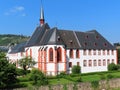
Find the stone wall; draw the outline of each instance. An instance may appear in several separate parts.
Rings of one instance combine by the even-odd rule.
[[[61,85],[56,85],[48,86],[34,87],[25,88],[15,89],[13,90],[112,90],[114,88],[120,88],[120,78],[118,79],[105,80],[99,81],[99,87],[95,89],[92,87],[91,88],[91,83],[90,82],[86,82],[82,83],[82,82],[77,84],[73,84]]]

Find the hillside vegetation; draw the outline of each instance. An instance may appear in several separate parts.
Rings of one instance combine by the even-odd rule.
[[[17,44],[28,40],[29,38],[29,36],[19,35],[7,34],[3,34],[5,35],[0,35],[0,46],[7,46],[13,43],[16,43]]]

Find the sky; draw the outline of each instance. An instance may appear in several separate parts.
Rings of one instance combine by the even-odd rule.
[[[96,30],[102,35],[109,41],[112,43],[115,43],[120,42],[120,0],[42,0],[42,4],[41,4],[41,0],[0,0],[0,34],[18,34],[22,35],[31,36],[35,29],[39,24],[40,12],[41,5],[42,5],[44,9],[44,12],[45,22],[48,23],[51,28],[56,27],[59,29],[72,30],[76,31],[80,31],[85,32],[91,30]]]

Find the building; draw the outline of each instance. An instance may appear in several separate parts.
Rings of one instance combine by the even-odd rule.
[[[41,9],[40,26],[37,27],[34,32],[30,39],[25,43],[20,44],[15,46],[11,51],[9,51],[7,55],[9,59],[10,60],[17,63],[19,59],[20,59],[26,56],[30,56],[38,63],[34,66],[37,68],[42,71],[48,75],[56,75],[63,71],[67,73],[71,73],[71,69],[74,65],[78,65],[81,66],[81,72],[83,73],[92,72],[107,71],[107,68],[108,64],[113,63],[117,64],[117,52],[116,48],[112,45],[99,33],[95,30],[88,31],[86,32],[66,30],[62,30],[57,28],[57,27],[52,28],[51,29],[47,23],[45,23],[44,17],[44,13],[42,7]],[[19,66],[18,63],[17,66]]]

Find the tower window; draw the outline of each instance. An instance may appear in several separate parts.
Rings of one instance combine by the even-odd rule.
[[[49,50],[49,61],[53,61],[53,49],[51,47]]]

